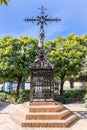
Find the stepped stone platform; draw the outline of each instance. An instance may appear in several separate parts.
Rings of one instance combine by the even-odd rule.
[[[68,109],[61,104],[54,101],[33,101],[32,103],[26,102],[21,105],[21,107],[20,107],[16,110],[10,115],[10,119],[14,121],[16,123],[22,127],[66,127],[75,121],[78,117]]]

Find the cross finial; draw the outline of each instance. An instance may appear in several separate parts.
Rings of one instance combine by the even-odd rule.
[[[41,10],[40,15],[40,16],[35,17],[37,18],[27,18],[23,21],[28,22],[37,22],[37,25],[40,25],[40,36],[39,34],[40,40],[39,41],[41,45],[39,46],[43,47],[44,39],[45,35],[44,34],[44,25],[47,25],[48,22],[56,22],[61,21],[61,19],[55,18],[49,18],[47,17],[49,16],[44,14],[44,10],[48,10],[46,9],[42,6],[43,7],[39,8]]]
[[[44,13],[44,10],[48,10],[42,6],[41,8],[37,8],[41,10],[41,15],[45,14]]]

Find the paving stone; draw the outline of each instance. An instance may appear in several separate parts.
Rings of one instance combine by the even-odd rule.
[[[78,120],[73,124],[67,128],[31,128],[25,127],[27,128],[22,128],[10,120],[9,117],[10,113],[15,109],[19,107],[19,105],[11,104],[10,104],[6,107],[4,107],[4,102],[2,105],[3,105],[3,109],[1,110],[0,108],[0,130],[87,130],[87,117],[86,119],[87,115],[87,108],[84,108],[84,104],[80,102],[78,102],[78,103],[65,105],[65,107],[66,107],[73,111],[73,112],[77,112],[77,116],[79,112],[80,119]],[[84,118],[81,118],[81,114],[84,113],[85,113],[85,114]],[[1,108],[1,104],[0,107]],[[6,106],[6,103],[5,104]]]

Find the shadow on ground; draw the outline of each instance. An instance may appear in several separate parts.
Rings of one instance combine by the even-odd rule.
[[[87,111],[73,111],[73,113],[74,113],[78,116],[77,120],[73,122],[73,123],[68,126],[68,128],[70,128],[77,123],[78,123],[78,121],[83,119],[87,119]]]
[[[87,111],[73,111],[79,118],[80,119],[87,119]]]
[[[11,103],[7,102],[1,102],[0,100],[0,111],[1,111],[5,108]]]

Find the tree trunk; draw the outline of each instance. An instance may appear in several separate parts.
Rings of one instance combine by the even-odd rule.
[[[20,84],[21,84],[22,77],[20,77],[22,76],[18,77],[18,81],[16,93],[16,102],[19,97]]]
[[[21,87],[24,91],[25,87],[25,82],[22,82],[21,85]]]
[[[74,88],[74,82],[70,80],[69,83],[70,81],[70,88]]]
[[[62,95],[63,91],[64,79],[64,77],[61,77],[60,89],[60,95]]]
[[[1,90],[2,91],[4,92],[5,90],[5,82],[3,80],[3,84]]]

